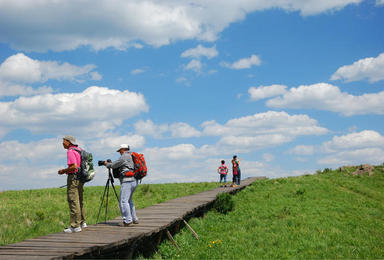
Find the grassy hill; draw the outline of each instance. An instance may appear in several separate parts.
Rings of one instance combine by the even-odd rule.
[[[384,172],[381,166],[375,168],[372,176],[352,176],[353,168],[344,168],[343,171],[326,169],[313,175],[278,179],[260,180],[233,196],[234,209],[225,216],[211,209],[203,218],[193,218],[189,222],[201,238],[197,241],[188,229],[183,229],[175,238],[181,250],[181,253],[168,241],[162,243],[153,258],[210,259],[260,259],[271,258],[324,259],[354,259],[359,258],[380,259],[384,258]],[[42,189],[44,190],[10,191],[0,193],[0,244],[3,245],[46,234],[61,231],[69,222],[69,211],[67,206],[65,189]],[[187,183],[183,184],[162,184],[140,185],[134,198],[137,208],[141,208],[174,198],[199,192],[217,187],[217,183]],[[87,213],[87,222],[91,224],[95,223],[104,187],[85,187],[85,206]],[[108,220],[120,215],[114,194],[110,193]],[[104,217],[103,210],[100,216]]]
[[[264,259],[268,258],[279,259],[284,258],[307,259],[384,259],[384,174],[381,166],[375,168],[372,176],[354,176],[350,175],[356,168],[346,168],[342,171],[326,169],[313,175],[259,181],[241,191],[234,196],[234,210],[226,215],[221,214],[213,210],[207,213],[204,218],[195,218],[190,220],[190,224],[198,234],[200,239],[196,240],[187,228],[174,237],[182,252],[180,252],[169,242],[162,243],[154,258],[211,259]]]

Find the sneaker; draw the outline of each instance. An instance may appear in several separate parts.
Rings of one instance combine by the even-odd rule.
[[[77,228],[70,227],[63,230],[65,231],[63,232],[68,233],[75,233],[80,232],[82,231],[81,227],[75,227]]]
[[[138,220],[134,220],[133,223],[134,224],[139,224],[139,221]]]
[[[131,226],[133,222],[127,223],[124,222],[120,223],[120,226],[123,227],[127,227]]]
[[[81,225],[82,230],[83,228],[87,228],[87,226],[86,222],[83,222]]]

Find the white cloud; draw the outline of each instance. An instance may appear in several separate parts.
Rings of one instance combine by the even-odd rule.
[[[48,86],[44,86],[36,88],[30,87],[32,86],[27,86],[19,84],[15,84],[7,82],[4,82],[0,80],[0,97],[5,96],[11,97],[12,96],[29,96],[36,95],[45,94],[53,92],[52,88]]]
[[[186,70],[191,70],[197,73],[200,73],[202,68],[202,66],[201,61],[193,59],[195,60],[191,60],[184,68]]]
[[[203,134],[209,136],[220,136],[221,138],[218,143],[219,150],[228,153],[232,151],[244,152],[277,145],[291,141],[298,136],[307,135],[320,135],[328,133],[327,129],[319,126],[316,120],[312,119],[306,115],[290,115],[285,112],[268,111],[266,112],[229,120],[224,125],[220,124],[215,121],[207,121],[202,124],[203,130]]]
[[[277,108],[288,108],[299,109],[303,108],[310,109],[326,110],[327,111],[338,112],[347,116],[362,114],[384,114],[384,91],[370,94],[364,94],[360,96],[354,96],[345,92],[341,92],[337,86],[325,83],[319,83],[312,85],[304,85],[297,88],[292,88],[280,97],[276,97],[271,99],[266,102],[267,106]]]
[[[270,162],[274,160],[275,158],[276,157],[272,154],[268,153],[264,153],[262,156],[263,160],[267,162]]]
[[[200,132],[186,123],[178,122],[180,123],[174,123],[170,125],[170,129],[172,136],[172,137],[179,138],[183,138],[198,137],[202,134]]]
[[[143,69],[135,69],[131,71],[131,74],[134,75],[140,74],[145,72],[145,70]]]
[[[44,82],[50,79],[63,80],[75,80],[82,76],[89,74],[96,66],[89,64],[81,67],[79,66],[72,65],[66,62],[61,64],[55,61],[41,61],[32,59],[22,53],[18,53],[7,58],[0,66],[0,79],[4,81],[28,83],[40,82]],[[93,77],[99,77],[101,76],[93,73]]]
[[[251,100],[255,101],[258,100],[267,98],[284,94],[288,91],[286,91],[287,86],[283,85],[279,85],[275,84],[276,85],[267,86],[251,87],[249,88],[248,92],[250,95]]]
[[[197,137],[202,136],[200,132],[186,123],[182,122],[178,122],[170,124],[164,124],[158,125],[154,123],[150,119],[145,121],[141,120],[134,124],[135,130],[139,134],[151,136],[155,138],[163,138],[168,132],[168,138],[172,137],[173,138],[186,138]]]
[[[256,55],[251,55],[251,57],[249,58],[243,58],[231,64],[226,62],[222,62],[221,64],[223,67],[227,67],[227,68],[239,70],[240,69],[248,69],[252,67],[253,66],[258,66],[262,63],[261,62],[260,58]]]
[[[89,64],[81,67],[65,63],[61,64],[55,61],[41,61],[32,59],[22,53],[18,53],[7,58],[0,66],[0,96],[27,96],[44,94],[53,92],[52,88],[48,86],[35,87],[26,85],[24,84],[41,83],[51,79],[58,80],[74,80],[81,81],[85,79],[97,80],[101,80],[102,76],[94,70],[96,66]]]
[[[342,79],[347,82],[356,81],[367,79],[371,82],[379,81],[384,79],[384,53],[381,53],[378,57],[374,58],[372,57],[358,60],[351,65],[346,65],[341,67],[331,76],[331,80],[338,80]]]
[[[323,143],[322,148],[324,152],[330,154],[318,160],[318,163],[338,167],[344,165],[356,165],[368,163],[373,164],[381,164],[384,160],[384,136],[375,131],[369,130],[365,130],[360,132],[347,134],[342,136],[334,136],[331,141]]]
[[[376,0],[376,5],[384,5],[384,0]]]
[[[54,138],[50,138],[37,141],[32,141],[28,143],[22,143],[13,140],[0,143],[0,162],[18,161],[18,163],[22,162],[43,160],[49,157],[56,157],[63,148],[61,144],[60,139]]]
[[[214,46],[210,48],[206,48],[199,44],[196,48],[189,49],[185,51],[181,54],[181,57],[185,58],[189,58],[200,59],[201,57],[205,57],[209,59],[210,59],[217,56],[218,55],[218,51],[216,50],[216,46]]]
[[[90,0],[78,1],[73,0],[61,1],[42,0],[37,3],[33,0],[18,1],[10,0],[0,1],[0,42],[8,43],[15,49],[30,51],[45,51],[50,50],[59,51],[76,49],[80,46],[89,46],[97,50],[108,48],[124,49],[131,46],[140,48],[143,43],[155,46],[162,46],[178,40],[194,39],[208,41],[213,41],[217,39],[217,35],[232,23],[242,20],[247,14],[257,11],[275,8],[279,8],[289,11],[298,11],[303,15],[313,15],[329,11],[339,10],[350,4],[358,4],[363,0],[331,0],[323,1],[313,0],[305,1],[289,0],[285,1],[275,0],[246,0],[242,1],[224,0],[219,2],[196,0],[192,2],[184,0],[178,1],[156,1],[152,0],[144,1],[136,0],[128,1],[120,0],[110,1],[106,0],[94,1]],[[63,16],[67,19],[57,19]],[[76,28],[75,33],[73,29],[68,28]]]
[[[98,81],[102,79],[102,75],[97,72],[91,72],[90,75],[92,80]]]
[[[2,126],[9,131],[13,129],[24,128],[33,132],[56,134],[68,134],[63,132],[70,130],[77,134],[86,135],[90,133],[101,135],[104,131],[113,129],[117,126],[121,125],[123,121],[142,112],[148,111],[148,107],[142,94],[132,92],[115,90],[101,87],[94,86],[86,89],[80,93],[72,93],[52,94],[38,95],[31,97],[22,97],[10,102],[0,102],[0,117],[2,117]]]
[[[381,148],[366,148],[362,149],[357,149],[349,151],[342,151],[329,156],[324,157],[318,160],[318,164],[328,165],[332,167],[338,167],[346,165],[372,164],[376,165],[381,164],[384,160],[384,150]]]
[[[314,146],[308,145],[298,145],[288,151],[288,153],[298,155],[312,155],[314,152]]]
[[[129,133],[124,135],[120,135],[116,134],[107,133],[95,140],[87,138],[89,139],[85,142],[91,151],[100,155],[106,156],[107,157],[114,154],[117,150],[120,144],[129,144],[131,151],[137,151],[138,148],[142,148],[145,143],[145,138],[141,135]]]
[[[342,136],[336,136],[330,141],[324,143],[323,146],[324,150],[328,152],[336,152],[342,150],[347,150],[359,148],[384,147],[384,137],[379,134],[378,132],[370,130],[365,130],[360,132],[352,133]]]

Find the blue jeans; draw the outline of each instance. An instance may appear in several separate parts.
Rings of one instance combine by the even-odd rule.
[[[223,179],[225,184],[227,181],[227,174],[220,174],[220,183],[221,183]]]
[[[130,223],[133,221],[138,221],[138,219],[136,215],[135,207],[132,198],[133,194],[136,189],[138,182],[136,179],[135,181],[125,182],[121,183],[120,196],[120,209],[124,223]]]

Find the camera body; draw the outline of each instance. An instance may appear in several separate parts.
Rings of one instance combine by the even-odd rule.
[[[104,162],[106,162],[103,160],[99,160],[98,162],[98,166],[104,166]],[[105,160],[108,162],[112,162],[111,159],[109,159]]]

